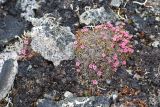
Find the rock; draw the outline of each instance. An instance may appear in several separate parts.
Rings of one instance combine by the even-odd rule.
[[[2,100],[7,94],[11,88],[13,84],[15,77],[16,73],[17,75],[18,69],[18,64],[16,58],[17,58],[17,54],[14,52],[9,52],[7,53],[1,53],[0,56],[0,100]]]
[[[158,87],[160,87],[160,72],[159,74],[160,62],[159,64],[160,60],[160,52],[159,48],[146,47],[148,48],[144,48],[143,51],[140,52],[141,60],[141,65],[140,63],[141,68],[143,68],[145,70],[146,74],[145,73],[145,78],[149,78],[147,80],[151,82],[153,82],[151,83]]]
[[[0,4],[2,4],[6,2],[8,0],[0,0]]]
[[[44,99],[40,99],[38,102],[38,107],[59,107],[56,103],[51,100]]]
[[[157,15],[160,15],[160,0],[148,0],[148,3],[152,3],[152,9],[151,9],[153,12],[154,13]]]
[[[73,43],[75,39],[75,36],[71,31],[69,27],[64,27],[57,24],[54,24],[54,22],[48,18],[43,19],[45,20],[40,19],[38,20],[37,18],[37,22],[40,22],[39,26],[36,22],[34,25],[36,25],[36,26],[32,28],[31,34],[32,38],[31,46],[33,50],[39,53],[46,59],[53,62],[55,66],[59,65],[59,64],[62,60],[66,60],[73,59],[74,57],[74,48]]]
[[[122,1],[123,0],[112,0],[110,4],[111,6],[118,7],[121,5]]]
[[[64,97],[69,98],[73,97],[73,94],[71,92],[67,91],[64,93]]]
[[[37,103],[37,107],[109,107],[111,103],[111,102],[110,98],[109,98],[105,96],[100,96],[96,97],[95,96],[91,97],[81,97],[71,98],[59,101],[60,102],[56,102],[46,99],[40,99]]]
[[[144,32],[146,34],[151,35],[152,33],[152,35],[157,33],[158,29],[159,31],[158,26],[156,29],[155,26],[156,25],[158,24],[158,21],[155,20],[154,16],[148,16],[144,18],[144,15],[143,17],[138,15],[132,15],[134,16],[130,16],[132,17],[130,18],[134,23],[137,29],[140,31]]]
[[[52,92],[46,93],[44,94],[44,98],[55,100],[58,98],[60,98],[60,93],[58,91],[54,90]]]
[[[16,6],[17,8],[22,10],[24,12],[20,14],[22,15],[20,16],[23,16],[27,21],[30,17],[31,18],[35,17],[35,10],[36,10],[40,7],[40,3],[45,2],[45,0],[37,0],[39,1],[35,0],[18,0]]]
[[[159,46],[160,42],[158,41],[154,41],[152,44],[152,46],[157,48]]]
[[[116,101],[118,97],[118,93],[113,93],[112,96],[113,100]]]
[[[24,27],[24,23],[19,21],[19,20],[13,17],[13,16],[8,15],[3,18],[0,18],[0,45],[3,45],[14,38],[15,38],[16,35],[21,35],[22,31],[23,33]]]
[[[80,23],[83,23],[87,25],[91,24],[95,24],[102,23],[110,21],[115,21],[117,18],[116,14],[115,14],[109,7],[106,11],[104,7],[102,7],[95,9],[91,9],[86,11],[80,15]]]

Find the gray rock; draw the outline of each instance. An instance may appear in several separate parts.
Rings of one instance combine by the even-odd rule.
[[[18,69],[18,64],[16,58],[17,58],[17,54],[14,52],[11,52],[7,53],[1,53],[0,56],[0,100],[5,97],[11,88],[13,84],[15,77],[16,73],[17,75]]]
[[[160,41],[154,41],[152,44],[152,46],[157,48],[160,44]]]
[[[118,7],[121,5],[122,1],[123,0],[112,0],[110,4],[111,6]]]
[[[8,0],[0,0],[0,4],[2,4],[6,2]]]
[[[60,93],[58,91],[54,90],[52,92],[46,93],[44,94],[44,98],[48,99],[52,99],[53,100],[57,98],[55,97],[60,97]]]
[[[111,103],[111,102],[110,98],[109,98],[105,96],[100,96],[96,97],[92,96],[94,97],[81,97],[71,98],[59,101],[60,102],[56,102],[46,99],[40,99],[37,103],[37,107],[109,107]]]
[[[160,14],[160,0],[148,0],[147,4],[148,3],[149,3],[153,4],[150,6],[153,8],[149,9],[153,11],[155,15],[159,16]]]
[[[115,14],[109,7],[106,11],[104,7],[102,7],[95,9],[91,9],[86,11],[80,15],[80,23],[83,23],[87,25],[91,24],[95,24],[102,23],[110,21],[114,21],[118,18],[116,14]]]
[[[24,12],[20,14],[22,15],[20,16],[22,16],[27,20],[32,17],[35,17],[35,10],[36,10],[40,7],[40,3],[45,2],[45,0],[37,0],[39,1],[35,0],[18,0],[16,5],[17,7],[18,8],[22,10]]]
[[[51,101],[53,100],[43,99],[39,99],[37,103],[38,106],[36,107],[59,107],[56,103],[56,102]]]
[[[72,93],[68,91],[67,90],[64,94],[64,97],[68,98],[72,98],[73,97],[73,93]]]
[[[4,18],[0,18],[0,45],[3,45],[14,38],[15,38],[16,35],[19,35],[23,32],[24,28],[24,23],[19,21],[19,20],[9,15],[5,16]]]
[[[39,21],[37,18],[37,22],[40,22],[39,25],[36,23],[32,24],[37,26],[32,28],[31,34],[32,38],[31,46],[33,50],[41,54],[44,58],[53,62],[55,66],[59,65],[59,64],[62,60],[66,60],[73,59],[74,57],[74,48],[73,43],[75,39],[75,36],[71,31],[69,27],[64,27],[57,24],[56,24],[47,18],[43,20],[39,19]]]

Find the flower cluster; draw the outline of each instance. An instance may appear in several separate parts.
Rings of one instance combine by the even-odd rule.
[[[126,61],[129,55],[133,53],[134,51],[132,46],[130,42],[133,36],[128,33],[128,32],[124,30],[122,26],[118,25],[119,26],[114,26],[110,23],[106,23],[106,24],[97,25],[92,29],[85,27],[82,29],[77,31],[76,37],[76,41],[74,43],[76,58],[76,71],[77,71],[80,78],[86,80],[86,84],[90,84],[97,85],[100,81],[107,80],[105,79],[111,77],[114,72],[115,71],[116,71],[118,67],[126,65]]]
[[[24,57],[30,54],[30,48],[31,38],[26,36],[27,37],[23,37],[23,47],[20,51],[20,56]]]

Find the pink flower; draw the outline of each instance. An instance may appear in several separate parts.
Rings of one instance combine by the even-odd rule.
[[[24,48],[25,49],[21,49],[20,54],[26,56],[29,52],[29,50]]]
[[[104,32],[100,32],[100,34],[104,36],[105,35],[107,34]]]
[[[100,29],[103,28],[103,25],[99,25],[95,26],[96,29]]]
[[[105,53],[102,53],[102,56],[103,58],[107,56],[106,55]]]
[[[113,67],[116,68],[119,66],[119,61],[118,60],[113,63]]]
[[[119,59],[118,58],[117,54],[114,54],[113,59],[115,60]]]
[[[74,48],[76,48],[78,43],[79,42],[75,41],[72,43],[74,44]]]
[[[111,48],[114,48],[115,45],[112,43],[111,44]]]
[[[76,41],[74,41],[74,45],[77,45],[79,43]]]
[[[115,37],[112,38],[113,41],[117,41],[117,38]]]
[[[116,35],[114,35],[112,39],[114,41],[118,41],[119,37]]]
[[[80,66],[80,62],[77,61],[76,64],[76,66]]]
[[[122,26],[118,26],[121,28],[125,27],[121,25]]]
[[[134,36],[130,35],[129,34],[128,39],[130,39]]]
[[[118,45],[120,46],[120,47],[124,49],[125,48],[125,44],[123,43],[122,43]]]
[[[99,84],[98,83],[98,81],[96,80],[92,80],[92,84],[95,85]]]
[[[117,52],[123,53],[123,50],[122,49],[118,49]]]
[[[107,37],[105,36],[102,37],[103,40],[107,40]]]
[[[92,64],[93,71],[94,70],[98,69],[96,68],[98,67],[94,64]]]
[[[83,45],[81,45],[80,48],[83,49],[86,47]]]
[[[122,39],[122,35],[113,35],[112,41],[113,40],[114,41],[118,41]]]
[[[129,37],[129,33],[125,31],[123,33],[125,37]]]
[[[124,48],[123,51],[125,53],[129,52],[128,51],[128,48]]]
[[[76,70],[79,74],[80,70],[80,69],[76,69]]]
[[[113,68],[113,72],[114,70],[116,73],[117,69],[118,68]]]
[[[109,22],[107,22],[106,26],[107,24],[107,27],[113,27],[113,25]]]
[[[85,26],[82,30],[81,28],[81,32],[88,32],[90,30],[86,27]]]
[[[125,39],[122,40],[124,44],[128,44],[129,42],[129,40]]]
[[[105,25],[103,29],[107,30],[110,29],[106,26]]]
[[[123,30],[119,32],[124,35],[126,37],[130,36],[128,35],[130,34],[126,31]]]
[[[115,29],[117,28],[113,27],[112,26],[111,31],[115,32],[117,30]]]
[[[26,45],[30,44],[29,40],[27,39],[26,39],[22,42]]]
[[[97,73],[98,76],[101,76],[102,74],[101,70],[100,72],[99,70]]]
[[[124,61],[126,60],[122,61],[122,65],[126,65],[126,61]]]
[[[92,69],[92,64],[89,64],[89,68]]]
[[[126,39],[125,38],[121,44],[119,44],[120,47],[124,49],[125,47],[126,49],[126,45],[130,42]]]
[[[119,32],[120,31],[120,27],[118,26],[114,27],[116,28],[116,32]]]
[[[133,53],[135,51],[131,48],[128,48],[128,52]]]

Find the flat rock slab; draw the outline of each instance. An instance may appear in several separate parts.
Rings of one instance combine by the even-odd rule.
[[[52,18],[45,16],[47,17],[43,16],[45,17],[38,19],[34,19],[32,22],[35,27],[33,27],[31,33],[32,39],[31,46],[33,50],[39,53],[46,59],[53,62],[55,66],[58,66],[62,60],[72,60],[74,57],[74,46],[75,36],[71,31],[69,27],[64,27],[57,24],[53,24],[55,23],[51,20],[53,17]],[[38,22],[40,23],[36,23],[35,20]],[[37,25],[40,24],[42,25]]]
[[[112,0],[110,4],[111,6],[118,7],[121,5],[122,1],[123,0]]]
[[[116,14],[109,8],[105,9],[104,7],[102,7],[95,9],[91,9],[86,11],[80,15],[80,23],[83,23],[87,25],[93,24],[104,23],[110,21],[114,21],[118,18]]]
[[[13,84],[15,77],[16,73],[17,75],[18,68],[18,64],[16,58],[17,58],[17,54],[13,52],[10,52],[6,53],[1,53],[0,56],[0,100],[4,98],[7,94],[11,88],[11,87]]]
[[[19,21],[19,20],[13,17],[13,16],[8,15],[2,18],[0,18],[0,45],[2,45],[6,43],[14,38],[15,38],[16,35],[21,35],[21,34],[23,31],[24,27],[24,23]]]
[[[58,101],[60,102],[56,102],[46,99],[40,99],[37,103],[37,107],[110,107],[111,101],[111,99],[105,96],[100,96],[96,97],[94,96],[92,97],[77,97],[69,98],[64,100]]]

